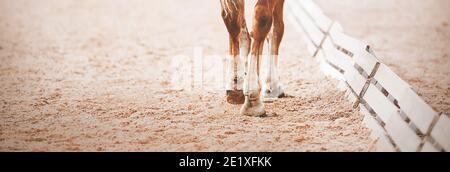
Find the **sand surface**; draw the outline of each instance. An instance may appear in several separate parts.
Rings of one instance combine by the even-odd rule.
[[[184,72],[170,66],[179,54],[192,55],[196,47],[201,47],[204,55],[225,54],[228,48],[228,37],[219,13],[220,6],[218,2],[209,0],[94,0],[0,0],[0,151],[368,151],[371,143],[367,129],[361,124],[362,116],[352,108],[344,93],[336,88],[337,81],[323,75],[317,62],[309,56],[301,35],[287,21],[285,37],[281,49],[282,80],[290,97],[266,104],[268,116],[263,119],[238,115],[239,107],[225,103],[224,91],[204,88],[172,90],[171,75]],[[350,12],[370,7],[367,5],[353,5],[357,0],[319,3],[332,17],[336,17],[348,31],[374,44],[376,52],[397,72],[414,86],[432,106],[442,111],[449,112],[448,97],[449,93],[448,44],[448,15],[448,1],[414,1],[422,5],[413,5],[412,1],[394,1],[406,7],[423,8],[422,15],[411,16],[395,11],[383,5],[390,5],[390,1],[372,1],[373,11],[388,13],[404,20],[396,21],[392,16],[369,24],[364,16],[371,17],[370,13],[354,15]],[[430,9],[438,21],[431,21],[425,16]],[[350,9],[342,11],[334,8],[351,4]],[[221,58],[204,58],[205,62],[217,61]],[[418,16],[421,23],[414,23]],[[399,39],[392,39],[393,35]]]

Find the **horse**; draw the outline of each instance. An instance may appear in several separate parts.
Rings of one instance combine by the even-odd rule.
[[[221,16],[224,22],[229,35],[229,47],[230,63],[227,70],[228,76],[226,80],[226,94],[227,102],[233,104],[243,104],[240,110],[241,115],[254,116],[264,116],[266,113],[263,99],[276,99],[284,95],[279,79],[278,66],[278,55],[280,44],[282,40],[284,32],[283,12],[284,0],[257,0],[254,9],[252,30],[249,34],[245,18],[245,0],[220,0],[221,6]],[[264,91],[263,91],[260,73],[262,54],[265,41],[267,39],[269,50],[269,58],[267,68],[266,76],[264,76]]]

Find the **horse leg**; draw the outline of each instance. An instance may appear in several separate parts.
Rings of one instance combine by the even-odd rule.
[[[267,38],[269,45],[269,56],[266,75],[265,78],[265,86],[263,94],[265,99],[275,99],[284,96],[284,92],[280,83],[279,69],[278,65],[279,49],[284,33],[283,9],[284,1],[285,0],[281,0],[276,2],[273,12],[273,24],[271,32]]]
[[[264,42],[267,35],[270,30],[272,23],[272,11],[270,6],[270,0],[259,0],[256,4],[255,9],[255,13],[253,19],[254,20],[253,25],[252,36],[254,40],[251,47],[251,56],[248,57],[248,65],[246,73],[244,80],[244,90],[245,100],[244,104],[241,109],[241,114],[251,116],[260,116],[265,115],[266,111],[265,111],[263,102],[261,100],[261,83],[259,75],[260,71],[260,65]]]
[[[242,38],[242,29],[245,25],[244,14],[244,8],[243,0],[235,1],[237,0],[221,0],[222,8],[222,17],[223,19],[229,34],[229,55],[230,55],[227,69],[226,86],[226,92],[227,102],[234,104],[240,104],[244,103],[244,98],[242,84],[243,86],[243,78],[244,74],[243,67],[244,65],[241,58],[239,58],[239,54],[242,54],[242,50],[239,43]],[[244,25],[242,24],[244,21]]]

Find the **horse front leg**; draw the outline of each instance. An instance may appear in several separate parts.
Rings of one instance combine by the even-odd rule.
[[[221,0],[222,8],[222,17],[229,33],[229,46],[230,48],[228,60],[228,65],[226,70],[226,74],[227,74],[225,83],[226,95],[227,102],[231,104],[243,104],[244,102],[243,88],[244,64],[242,56],[243,52],[245,52],[245,48],[241,48],[243,44],[239,42],[241,42],[243,36],[242,29],[245,25],[244,12],[244,1],[242,0],[237,1],[231,0]]]
[[[269,1],[258,1],[255,7],[255,12],[253,26],[252,36],[254,40],[251,47],[251,56],[248,57],[248,64],[246,74],[244,80],[244,90],[245,100],[244,104],[241,109],[241,114],[249,116],[262,116],[266,114],[265,108],[263,103],[261,99],[261,87],[260,72],[261,60],[264,42],[267,35],[270,30],[272,23],[272,14],[271,10],[268,5]]]

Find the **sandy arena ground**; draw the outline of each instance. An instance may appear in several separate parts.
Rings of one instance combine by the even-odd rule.
[[[283,81],[290,97],[267,104],[268,117],[259,118],[238,115],[239,107],[225,103],[224,91],[199,89],[175,91],[171,89],[170,76],[180,71],[171,68],[171,64],[177,54],[193,55],[195,47],[203,47],[203,54],[226,54],[228,47],[227,33],[219,15],[219,2],[207,0],[133,0],[129,1],[119,0],[0,0],[0,151],[368,151],[371,144],[367,129],[361,124],[362,118],[359,112],[351,108],[351,104],[336,87],[337,83],[334,79],[324,76],[315,60],[310,58],[301,35],[287,21],[285,38],[281,48],[281,61]],[[347,30],[375,45],[375,49],[394,70],[416,87],[433,106],[443,111],[449,111],[448,52],[448,24],[434,25],[424,26],[406,21],[389,25],[381,21],[369,25],[361,20],[345,20],[345,14],[333,9],[334,4],[344,6],[357,0],[320,4],[330,15],[339,19]],[[408,34],[401,25],[417,29],[418,34]],[[436,8],[432,14],[445,7],[437,3],[422,7]],[[396,30],[406,35],[397,40],[390,39]],[[363,4],[348,6],[356,9],[367,7]],[[424,81],[419,74],[431,76]],[[428,30],[435,31],[431,37],[427,34]],[[204,61],[214,61],[222,59],[209,58]],[[430,54],[430,61],[422,57]],[[423,16],[423,22],[429,21]],[[449,19],[435,14],[442,19]],[[409,42],[410,38],[417,42]],[[449,4],[446,0],[440,2]]]

